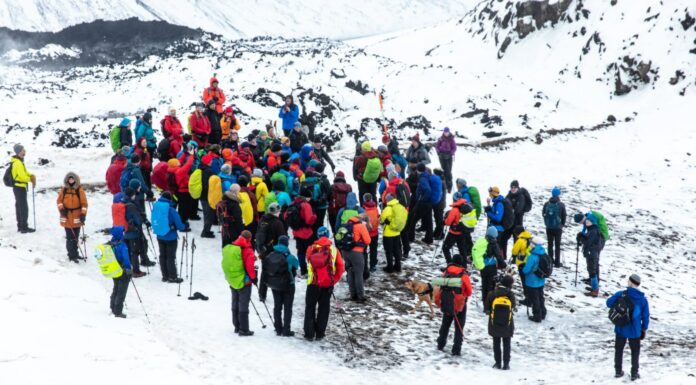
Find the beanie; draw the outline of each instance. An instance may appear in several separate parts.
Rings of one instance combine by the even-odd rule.
[[[410,139],[416,141],[420,142],[420,137],[419,133],[417,133],[410,138]]]
[[[263,171],[261,169],[257,168],[256,167],[253,171],[252,175],[255,177],[259,177],[259,178],[263,177]]]
[[[289,246],[289,239],[287,235],[281,235],[278,239],[278,244],[280,245]]]
[[[449,127],[445,127],[443,130],[443,133],[450,133],[450,131]]]
[[[317,231],[317,236],[320,237],[329,237],[330,235],[329,229],[324,226],[321,226]]]
[[[273,144],[271,148],[271,152],[277,152],[282,151],[282,146],[280,144],[276,143],[274,144]]]
[[[531,243],[534,245],[543,245],[544,243],[543,239],[542,238],[538,236],[534,236],[531,240]]]
[[[426,167],[424,163],[418,163],[416,170],[420,173],[424,172],[426,171]]]
[[[278,203],[276,202],[272,202],[267,208],[268,213],[274,215],[280,212],[280,207]]]
[[[133,164],[138,164],[140,161],[140,157],[136,154],[132,154],[130,158],[130,162]]]
[[[240,186],[240,187],[244,187],[248,186],[249,180],[249,178],[245,175],[241,175],[240,177],[239,175],[237,182]]]
[[[170,200],[172,199],[172,196],[170,192],[168,191],[164,191],[161,193],[161,197],[165,199]]]
[[[509,275],[504,275],[501,279],[500,284],[505,287],[509,289],[510,287],[511,289],[514,282],[513,278]]]
[[[188,142],[187,145],[192,147],[194,148],[198,148],[198,143],[192,140]]]
[[[230,175],[231,175],[232,170],[232,166],[229,164],[225,164],[221,167],[221,171],[223,174]]]
[[[336,178],[345,178],[345,175],[343,171],[338,171],[336,174]]]
[[[629,281],[638,286],[641,284],[641,280],[640,276],[636,274],[632,274],[629,278]]]
[[[24,146],[18,143],[14,145],[13,149],[16,155],[18,155],[24,150]]]
[[[554,187],[551,193],[552,197],[559,197],[561,195],[561,191],[559,187]]]
[[[377,149],[377,151],[381,152],[382,153],[388,153],[388,150],[386,146],[384,145],[379,145]]]
[[[486,231],[486,237],[491,238],[497,238],[498,236],[498,231],[494,226],[490,226]]]
[[[201,163],[206,166],[210,166],[212,162],[212,156],[209,154],[207,154],[201,157]]]
[[[311,189],[307,188],[303,188],[300,195],[305,198],[312,198],[312,193]]]
[[[127,198],[130,198],[135,195],[135,191],[130,187],[126,187],[124,190],[124,193]]]
[[[119,150],[121,155],[125,157],[130,157],[132,150],[130,146],[124,146]]]
[[[135,191],[142,187],[140,182],[139,180],[134,178],[135,179],[131,179],[128,186],[129,187]]]
[[[123,127],[127,127],[130,123],[131,121],[128,117],[124,117],[121,121],[119,125],[119,126]]]
[[[323,163],[319,163],[315,166],[314,167],[316,172],[321,173],[323,173],[325,169],[325,165]]]
[[[461,189],[462,188],[467,186],[467,182],[466,180],[462,178],[458,178],[457,180],[456,178],[456,183],[457,187]]]
[[[517,180],[513,180],[510,185],[510,188],[519,188],[519,182]]]
[[[575,214],[574,214],[573,218],[575,222],[575,223],[579,223],[583,221],[584,215],[581,213],[577,213]]]
[[[251,231],[245,230],[241,232],[241,237],[242,237],[246,239],[251,239],[252,237]]]
[[[201,102],[197,102],[195,105],[196,108],[205,108],[205,104]]]
[[[390,194],[392,193],[387,193],[385,197],[385,201],[388,203],[389,202],[393,199],[395,199],[394,195]]]
[[[143,116],[143,120],[146,122],[151,123],[152,119],[152,115],[151,112],[146,112]]]
[[[454,203],[455,202],[459,200],[462,199],[462,196],[460,192],[458,191],[454,193],[452,197]]]
[[[461,266],[465,266],[463,256],[459,254],[455,254],[452,258],[452,261],[454,265]]]
[[[296,128],[301,128],[302,126],[302,124],[298,121],[297,121],[294,126]]]
[[[363,201],[366,202],[370,202],[374,199],[373,198],[372,194],[368,192],[368,193],[363,194]]]
[[[282,180],[277,179],[272,182],[272,189],[275,191],[285,191],[285,185],[284,185]]]
[[[367,152],[372,150],[371,144],[367,141],[366,141],[361,144],[361,149],[363,152]]]
[[[167,161],[167,165],[172,168],[178,167],[180,164],[178,160],[174,158],[171,159]]]

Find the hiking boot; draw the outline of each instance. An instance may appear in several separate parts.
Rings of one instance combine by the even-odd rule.
[[[510,370],[510,368],[509,363],[504,363],[503,368],[502,366],[502,370]]]
[[[351,301],[355,302],[358,301],[358,297],[354,295],[351,295],[350,298],[347,299],[347,301]]]
[[[498,362],[496,362],[492,367],[492,368],[497,369],[501,369],[501,364]]]
[[[640,376],[638,372],[634,373],[631,373],[631,381],[636,381],[634,380],[640,379]]]
[[[433,243],[433,239],[427,239],[425,238],[421,240],[422,242],[423,243],[427,245],[432,245]]]
[[[320,341],[324,339],[325,335],[318,335],[315,337],[315,341]]]
[[[239,329],[237,328],[235,328],[234,331],[235,334],[239,334]]]
[[[565,266],[561,263],[554,263],[554,267],[557,268],[561,268]]]
[[[367,298],[363,296],[358,296],[360,297],[357,297],[355,301],[360,303],[364,303],[367,302]]]
[[[598,297],[599,291],[597,288],[596,290],[592,290],[588,292],[585,293],[585,295],[591,297],[595,298]]]
[[[459,351],[454,351],[453,349],[452,354],[454,356],[461,356],[461,352]]]
[[[198,221],[200,221],[202,218],[197,214],[195,214],[195,215],[189,218],[189,220]]]
[[[247,336],[253,336],[254,334],[254,332],[252,331],[242,331],[240,330],[238,334],[238,335],[242,337]]]
[[[140,271],[138,272],[134,272],[133,274],[133,278],[138,278],[143,277],[147,275],[145,272]]]
[[[377,267],[375,266],[371,266],[369,270],[371,274],[372,273],[375,273],[377,271]]]
[[[209,238],[214,239],[215,237],[214,233],[211,231],[207,231],[209,232],[202,232],[200,236],[203,238]]]
[[[397,273],[400,273],[402,270],[400,265],[396,266],[395,266],[393,271]]]
[[[168,282],[168,278],[164,277],[162,277],[161,281],[164,282]]]
[[[310,341],[314,341],[314,337],[313,336],[309,336],[305,335],[304,338],[305,340]]]
[[[77,258],[69,258],[69,261],[74,263],[79,264],[79,259]]]
[[[394,272],[394,268],[389,266],[382,268],[382,270],[386,273],[392,273]]]
[[[282,335],[284,337],[294,337],[295,333],[294,331],[289,331],[287,332],[283,332]]]
[[[623,377],[625,373],[624,372],[623,370],[617,370],[615,374],[615,378],[619,378]]]
[[[150,260],[145,260],[147,261],[141,262],[141,264],[142,266],[149,267],[155,266],[156,264],[155,262]]]
[[[533,322],[540,323],[542,322],[541,318],[532,316],[528,316],[529,320]]]
[[[170,278],[166,281],[169,283],[176,283],[176,284],[184,282],[182,278]]]
[[[21,233],[34,233],[35,231],[35,229],[30,228],[26,228],[19,231]]]
[[[118,318],[123,318],[123,319],[127,318],[126,314],[120,313],[119,314],[115,314],[115,317]]]

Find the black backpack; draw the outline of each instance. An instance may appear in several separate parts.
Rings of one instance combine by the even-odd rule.
[[[269,253],[272,249],[274,239],[269,239],[268,234],[269,229],[271,224],[267,221],[261,221],[258,227],[255,238],[256,248],[260,256],[264,256]]]
[[[534,272],[538,277],[543,279],[548,278],[551,276],[553,269],[553,262],[551,258],[547,253],[542,254],[544,255],[539,256],[538,267],[536,271]]]
[[[3,178],[3,183],[8,187],[14,187],[14,180],[12,174],[12,163],[9,163],[5,171]]]
[[[523,188],[520,188],[520,191],[522,195],[523,195],[525,200],[525,204],[523,209],[524,213],[531,211],[533,203],[533,202],[529,193],[527,189]]]
[[[502,226],[504,230],[509,230],[514,226],[515,216],[513,206],[510,200],[504,199],[502,203],[504,208],[503,217],[501,222],[501,226]]]
[[[341,250],[350,250],[357,246],[361,246],[355,240],[353,230],[354,222],[348,221],[345,223],[340,225],[337,229],[334,235],[335,243],[336,247]]]
[[[455,296],[461,294],[461,286],[456,287],[446,286],[441,286],[440,289],[441,295],[440,299],[441,303],[441,309],[444,314],[453,315],[455,311]],[[465,271],[463,269],[461,274],[452,274],[445,270],[444,278],[460,278],[464,275]]]
[[[282,290],[287,289],[292,278],[288,269],[287,254],[274,251],[264,258],[262,264],[263,273],[267,286],[274,290]]]
[[[298,230],[305,225],[301,218],[301,206],[302,202],[297,203],[292,203],[288,208],[285,214],[285,219],[290,228],[294,230]]]
[[[400,204],[405,207],[409,207],[411,196],[410,192],[408,188],[405,183],[403,181],[397,185],[395,189],[396,197]]]
[[[622,293],[622,294],[614,303],[609,311],[608,316],[614,325],[621,327],[626,326],[630,324],[632,320],[632,316],[634,308],[634,305],[628,294],[627,290]]]

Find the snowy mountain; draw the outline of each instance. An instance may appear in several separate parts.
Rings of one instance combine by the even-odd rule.
[[[441,23],[425,17],[422,28],[397,30],[401,15],[349,13],[334,17],[337,35],[324,34],[328,27],[305,19],[294,22],[290,35],[345,37],[393,31],[344,42],[323,38],[259,37],[233,40],[229,37],[265,34],[266,22],[242,28],[244,35],[182,23],[184,12],[166,17],[148,17],[140,4],[167,11],[164,1],[107,3],[73,1],[56,11],[50,2],[4,2],[25,18],[0,16],[3,25],[32,29],[43,23],[51,30],[93,19],[99,12],[130,20],[89,22],[51,33],[0,30],[0,146],[8,151],[16,141],[28,146],[27,167],[37,174],[36,208],[37,234],[16,235],[11,192],[3,188],[4,205],[0,205],[0,312],[8,324],[0,332],[0,377],[12,383],[122,383],[123,377],[102,374],[125,370],[139,382],[205,383],[344,384],[445,382],[611,384],[629,381],[613,379],[613,329],[606,317],[605,297],[623,287],[629,274],[640,273],[651,307],[651,326],[641,351],[641,383],[694,384],[695,293],[693,286],[696,198],[693,120],[696,85],[696,7],[688,0],[659,1],[509,1],[485,0]],[[188,280],[177,297],[177,287],[161,284],[156,266],[150,276],[135,280],[144,308],[130,287],[126,321],[109,318],[106,300],[112,284],[101,277],[93,260],[78,266],[67,263],[55,200],[62,176],[71,169],[79,174],[90,195],[87,249],[106,239],[101,230],[110,226],[110,195],[103,185],[111,152],[107,144],[108,125],[153,108],[157,123],[170,104],[185,116],[215,74],[242,121],[243,135],[275,119],[283,96],[292,92],[302,109],[302,121],[332,149],[331,155],[349,176],[356,137],[365,136],[377,145],[384,122],[404,146],[415,131],[431,142],[449,125],[460,144],[453,173],[483,191],[496,184],[504,191],[514,178],[531,192],[535,205],[524,221],[531,232],[544,237],[541,207],[553,186],[560,186],[569,212],[597,209],[606,215],[612,235],[602,254],[601,299],[584,297],[582,282],[575,286],[575,224],[566,227],[563,242],[565,267],[555,271],[546,288],[549,317],[540,326],[527,320],[524,307],[516,313],[510,372],[493,371],[486,317],[476,305],[480,294],[479,274],[473,272],[474,294],[468,306],[463,357],[455,358],[434,348],[440,320],[429,320],[426,311],[409,313],[416,299],[402,287],[407,278],[426,280],[438,274],[443,261],[434,248],[417,244],[398,279],[378,272],[367,283],[368,304],[347,303],[347,284],[338,284],[326,341],[311,344],[299,338],[280,339],[260,322],[270,323],[262,304],[252,295],[262,320],[250,314],[255,336],[245,341],[233,335],[229,317],[229,291],[220,270],[219,240],[197,240],[192,288],[209,296],[210,302],[187,301]],[[276,3],[256,2],[245,20],[288,20]],[[292,328],[301,334],[306,283],[298,280]],[[384,30],[358,29],[362,22],[381,19]],[[384,93],[384,116],[379,108],[376,93]],[[579,278],[585,277],[585,261],[579,257]],[[190,237],[198,238],[201,223],[195,223]],[[482,235],[486,227],[481,222],[473,235]],[[211,11],[230,4],[213,2]],[[435,3],[444,10],[456,3]],[[384,5],[369,2],[362,10]],[[340,9],[331,1],[326,12]]]

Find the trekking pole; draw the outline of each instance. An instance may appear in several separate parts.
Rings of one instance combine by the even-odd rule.
[[[255,304],[253,303],[253,299],[252,301],[250,297],[250,302],[256,313],[262,325],[262,328],[266,329],[264,328],[268,327],[264,323],[259,313],[256,308]]]
[[[32,187],[32,202],[33,220],[34,228],[36,231],[36,220],[35,201],[35,188],[33,184]]]
[[[435,257],[442,246],[443,246],[445,237],[443,237],[443,238],[439,243],[434,252],[432,256],[432,259],[431,264],[435,265]],[[445,226],[443,230],[443,233],[446,234],[448,233],[449,227],[450,226]]]
[[[148,324],[151,324],[149,317],[146,311],[145,307],[141,298],[138,291],[134,281],[132,279],[131,282],[136,293],[138,299],[142,307],[147,320]]]
[[[575,288],[577,286],[578,274],[579,253],[580,248],[579,247],[579,246],[580,245],[576,246],[576,263],[575,276],[575,280],[574,284]]]
[[[455,322],[462,336],[462,340],[464,340],[465,334],[464,336],[463,328],[461,325],[457,316],[456,313],[455,313],[453,317],[455,320]],[[465,305],[466,307],[466,304]]]
[[[158,260],[157,255],[158,257],[158,254],[155,249],[151,231],[150,228],[151,227],[146,227],[148,236],[150,243],[150,249],[152,252],[156,260]]]
[[[336,299],[335,295],[332,290],[331,294],[337,304],[337,308],[338,312],[341,317],[343,323],[346,330],[347,336],[347,338],[350,344],[352,350],[355,351],[355,348],[352,341],[350,337],[351,337],[352,333],[351,333],[349,328],[348,327],[342,312],[341,311],[342,309],[339,304],[340,304],[338,300]]]
[[[182,242],[181,254],[180,261],[179,274],[179,278],[181,277],[181,273],[183,269],[184,255],[184,253],[186,242],[187,233],[184,233],[184,238]],[[180,296],[181,282],[179,282],[178,285],[178,289],[177,296],[181,297]]]
[[[196,247],[195,242],[195,238],[192,239],[191,252],[191,263],[190,270],[191,274],[189,284],[190,282],[190,289],[189,298],[193,297],[192,296],[192,291],[193,271],[193,266],[194,254]]]
[[[84,223],[81,224],[82,230],[82,234],[81,239],[82,247],[84,248],[84,252],[85,260],[87,259],[86,257],[87,253],[86,240],[87,236],[86,235],[86,229]]]
[[[188,259],[189,255],[188,250],[188,239],[187,234],[185,234],[184,241],[184,250],[185,260],[184,265],[185,275],[185,279],[189,280],[188,269]]]
[[[82,249],[79,245],[79,242],[78,245],[78,249],[79,253],[81,256],[80,258],[86,261],[87,260],[86,255],[87,254],[84,254]],[[75,241],[78,242],[78,238],[73,228],[69,228]]]

